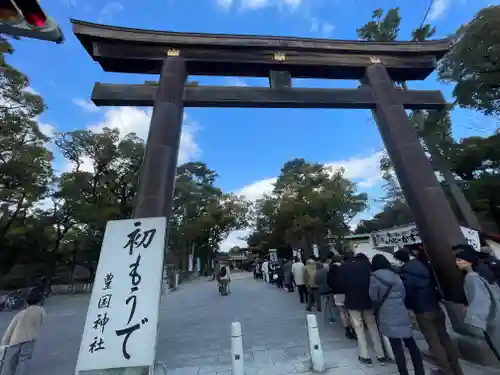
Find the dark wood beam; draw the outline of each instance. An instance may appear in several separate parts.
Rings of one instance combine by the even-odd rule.
[[[419,42],[383,42],[351,40],[340,40],[246,35],[184,33],[117,27],[72,20],[74,33],[87,51],[106,71],[129,73],[159,74],[161,63],[166,56],[179,56],[185,59],[188,73],[192,75],[245,76],[268,77],[271,70],[285,70],[290,72],[292,77],[303,78],[362,79],[365,70],[375,58],[385,65],[390,76],[394,81],[417,80],[424,79],[435,69],[437,61],[449,50],[451,43],[448,39]]]
[[[436,67],[436,57],[429,55],[371,55],[355,53],[325,51],[321,52],[297,51],[287,51],[268,49],[250,49],[246,48],[236,49],[209,47],[191,47],[180,50],[173,49],[172,46],[165,46],[138,44],[131,44],[98,40],[93,42],[92,56],[102,67],[106,71],[129,73],[138,73],[159,74],[163,60],[168,54],[179,56],[185,59],[189,75],[245,76],[268,77],[270,70],[286,70],[295,78],[344,79],[358,80],[364,77],[366,68],[372,64],[374,59],[383,63],[394,81],[415,80],[425,79]]]
[[[416,56],[424,54],[433,56],[439,59],[449,50],[451,43],[450,39],[432,40],[420,42],[409,41],[385,42],[315,38],[284,37],[264,35],[212,34],[208,33],[188,33],[130,28],[98,24],[72,19],[73,31],[90,54],[92,41],[99,40],[169,46],[173,48],[182,49],[192,46],[201,46],[229,48],[266,49],[294,50],[300,52],[308,51],[313,52],[330,51],[338,53],[358,53],[370,55],[377,54],[401,55],[403,54]]]
[[[275,89],[260,87],[233,87],[199,86],[186,85],[184,93],[184,107],[230,107],[253,108],[323,108],[374,109],[376,105],[371,88],[363,87],[356,89],[325,89],[311,88]],[[95,83],[91,99],[97,106],[153,106],[158,86],[153,84],[142,85],[130,84],[117,84]],[[398,93],[406,109],[442,109],[446,103],[440,91],[405,91],[399,90]]]

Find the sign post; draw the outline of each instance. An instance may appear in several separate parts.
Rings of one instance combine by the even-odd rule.
[[[147,374],[154,367],[160,298],[162,285],[164,252],[166,229],[166,217],[108,221],[103,241],[93,289],[90,301],[76,367],[76,374],[100,373],[100,370],[136,368],[138,373]]]

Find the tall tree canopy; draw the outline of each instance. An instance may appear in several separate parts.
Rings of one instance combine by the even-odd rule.
[[[308,162],[303,159],[295,159],[285,163],[276,181],[272,194],[265,197],[257,202],[255,209],[255,229],[248,239],[249,247],[276,248],[300,248],[305,250],[307,254],[311,254],[313,244],[322,245],[329,233],[340,235],[349,233],[348,224],[353,217],[367,207],[367,195],[363,193],[358,193],[355,184],[344,177],[344,170],[334,171],[322,164]]]
[[[500,114],[500,5],[493,5],[479,11],[471,21],[459,27],[452,37],[454,44],[450,51],[440,62],[438,70],[439,78],[445,82],[455,83],[453,94],[457,104],[463,107],[472,108],[487,114]]]
[[[130,218],[133,210],[134,198],[138,189],[138,176],[145,148],[144,141],[134,134],[120,134],[118,129],[105,128],[101,131],[79,130],[54,134],[52,139],[42,133],[37,120],[45,108],[41,97],[30,90],[28,78],[8,64],[3,57],[12,50],[6,39],[0,39],[0,181],[2,188],[0,192],[0,237],[2,241],[0,256],[0,288],[21,287],[27,285],[40,276],[56,277],[62,282],[71,282],[77,268],[91,278],[95,270],[107,220]],[[186,269],[188,254],[202,258],[204,266],[208,264],[231,231],[241,229],[247,225],[249,203],[240,197],[223,192],[216,184],[217,173],[201,162],[191,162],[178,167],[172,218],[169,227],[169,261]],[[53,157],[48,148],[49,143],[72,167],[62,173],[56,174],[52,167]]]

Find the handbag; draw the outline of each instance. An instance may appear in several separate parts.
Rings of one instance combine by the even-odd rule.
[[[390,284],[382,280],[376,276],[372,275],[374,277],[382,283],[388,287],[386,291],[380,300],[376,301],[373,302],[373,311],[375,315],[379,315],[378,314],[381,308],[389,296],[393,288],[393,284]]]

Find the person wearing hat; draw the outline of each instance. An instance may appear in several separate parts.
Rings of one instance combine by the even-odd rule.
[[[489,264],[490,258],[489,254],[481,252],[476,251],[471,245],[467,244],[461,244],[453,247],[452,250],[458,251],[457,254],[461,253],[463,256],[467,255],[476,261],[473,268],[476,273],[480,276],[486,280],[491,284],[497,281],[494,273],[492,269]]]
[[[483,331],[485,339],[495,356],[500,362],[500,287],[492,280],[484,277],[477,272],[477,269],[480,265],[480,259],[476,251],[468,248],[463,250],[456,254],[456,263],[458,267],[466,273],[464,281],[464,290],[468,305],[466,309],[465,323],[475,327]]]

